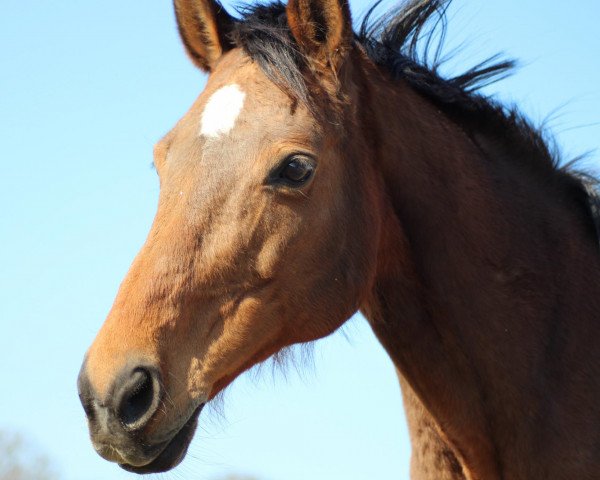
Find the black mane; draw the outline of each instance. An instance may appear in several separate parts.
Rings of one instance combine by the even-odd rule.
[[[449,117],[462,126],[476,144],[480,138],[487,138],[501,145],[509,155],[523,160],[523,166],[550,182],[554,183],[572,199],[582,213],[596,242],[600,242],[600,195],[597,189],[598,181],[592,176],[564,167],[559,152],[551,138],[541,130],[536,128],[515,108],[508,108],[480,93],[480,89],[511,74],[516,62],[494,56],[453,77],[444,77],[439,73],[446,30],[446,12],[451,0],[408,0],[400,7],[374,20],[373,15],[381,0],[378,0],[365,16],[355,37],[374,64],[393,79],[405,81],[416,91],[425,97]],[[240,8],[241,19],[236,24],[232,34],[233,44],[244,49],[272,81],[301,102],[311,105],[311,98],[304,74],[307,64],[289,30],[284,4],[277,0],[270,4],[262,4]]]

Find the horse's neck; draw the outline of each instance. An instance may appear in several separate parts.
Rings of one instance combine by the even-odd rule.
[[[581,217],[551,197],[547,190],[505,162],[488,160],[459,128],[405,86],[392,91],[370,91],[372,114],[379,124],[378,161],[390,201],[383,237],[381,262],[372,296],[363,308],[378,338],[458,456],[470,478],[592,478],[599,467],[597,426],[600,420],[597,403],[600,392],[600,328],[597,319],[600,296],[600,258],[581,221]],[[399,105],[390,108],[395,98]]]
[[[447,440],[443,437],[443,433],[435,420],[408,383],[403,377],[400,371],[397,371],[402,391],[404,405],[412,449],[410,471],[410,480],[465,480],[465,474],[456,453]]]

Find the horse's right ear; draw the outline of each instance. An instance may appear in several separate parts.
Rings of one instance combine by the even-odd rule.
[[[232,48],[233,44],[229,38],[235,19],[231,17],[217,0],[174,0],[174,5],[179,32],[187,52],[195,65],[205,71],[210,72],[223,53]]]

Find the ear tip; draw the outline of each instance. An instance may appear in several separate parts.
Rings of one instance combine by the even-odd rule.
[[[232,45],[229,39],[229,34],[233,27],[234,20],[218,0],[173,0],[178,29],[185,48],[193,63],[201,69],[208,72],[224,52],[231,49]]]
[[[348,0],[288,0],[286,11],[288,19],[288,24],[292,33],[298,44],[310,50],[320,50],[324,48],[330,53],[338,52],[351,44],[354,38],[354,33],[352,25],[350,5]]]

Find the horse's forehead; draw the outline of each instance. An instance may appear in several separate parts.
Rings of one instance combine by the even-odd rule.
[[[203,166],[219,170],[244,167],[245,159],[257,159],[273,154],[273,150],[285,149],[290,144],[310,145],[315,128],[314,121],[308,110],[301,105],[296,105],[293,99],[274,84],[251,59],[241,52],[228,52],[210,75],[205,88],[192,107],[171,132],[167,141],[171,148],[171,155],[185,160],[177,164],[192,166],[198,162],[186,161],[199,156],[188,155],[190,151],[200,151]]]
[[[219,88],[211,95],[204,106],[200,119],[200,134],[210,138],[216,138],[227,133],[233,129],[238,118],[242,111],[246,98],[246,94],[237,83],[232,83]]]
[[[206,88],[199,98],[195,115],[200,121],[199,130],[201,135],[214,138],[233,131],[237,125],[246,121],[260,121],[263,126],[283,122],[292,115],[292,99],[270,81],[255,62],[251,61],[245,54],[237,51],[227,54],[209,78]]]

